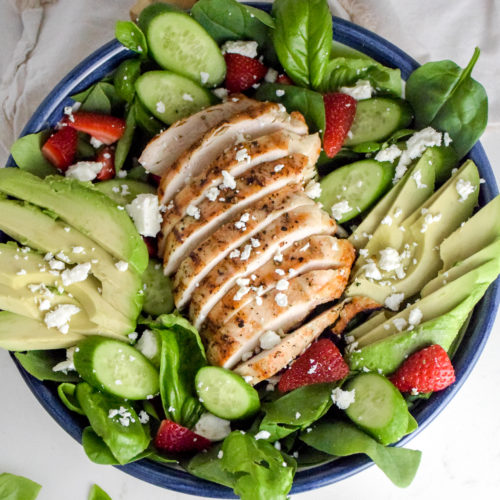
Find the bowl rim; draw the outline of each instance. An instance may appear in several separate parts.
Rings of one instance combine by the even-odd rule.
[[[398,442],[396,446],[405,445],[435,419],[460,389],[470,374],[481,354],[493,326],[500,301],[500,280],[496,280],[476,306],[462,343],[454,358],[456,377],[455,384],[440,392],[433,394],[429,400],[416,403],[413,413],[419,424],[418,429]],[[69,97],[99,80],[122,61],[133,56],[132,52],[113,40],[92,53],[73,69],[59,82],[38,107],[19,136],[40,131],[57,122],[62,117],[63,107],[73,103]],[[166,466],[146,459],[134,463],[115,467],[137,478],[167,489],[193,495],[215,498],[237,498],[229,488],[195,477],[185,471]],[[334,40],[338,41],[363,52],[385,65],[399,68],[404,79],[420,65],[413,58],[391,43],[372,32],[343,19],[334,17]],[[296,472],[291,494],[303,492],[322,487],[349,477],[371,466],[373,462],[364,456],[354,455]],[[84,421],[66,408],[59,399],[55,391],[30,375],[23,369],[15,357],[11,355],[22,377],[36,398],[44,408],[65,431],[80,443]],[[482,184],[480,196],[480,207],[499,193],[494,174],[482,146],[479,141],[467,156],[475,161],[486,183]],[[272,4],[260,2],[245,2],[269,12]],[[15,166],[13,159],[9,157],[7,166]]]

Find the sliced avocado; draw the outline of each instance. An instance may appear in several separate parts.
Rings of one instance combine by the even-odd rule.
[[[111,180],[99,182],[93,185],[93,188],[105,194],[119,205],[124,206],[131,203],[136,198],[138,194],[156,194],[157,190],[155,187],[149,184],[135,180],[129,179],[113,179]]]
[[[12,168],[0,169],[0,190],[8,195],[34,204],[51,211],[64,221],[73,226],[100,245],[118,259],[128,262],[140,275],[145,269],[148,262],[148,252],[145,244],[125,210],[118,209],[116,204],[105,195],[79,181],[58,176],[51,176],[41,179],[27,172]]]
[[[12,241],[7,244],[0,244],[0,284],[15,290],[25,290],[29,284],[43,284],[48,287],[55,287],[62,286],[62,278],[49,268],[49,263],[40,255],[34,251],[22,252]],[[135,322],[127,318],[105,301],[99,292],[100,284],[94,277],[88,276],[86,280],[64,287],[66,293],[71,294],[82,307],[90,320],[108,331],[112,331],[118,334],[126,334],[132,332],[135,327]]]
[[[170,278],[164,275],[162,265],[159,260],[154,259],[150,259],[148,266],[142,277],[143,279],[145,288],[144,293],[144,299],[143,310],[148,314],[155,316],[172,312],[174,308],[174,302],[172,292],[172,284]]]
[[[66,334],[62,334],[58,330],[51,328],[47,328],[45,324],[30,318],[6,311],[0,311],[0,347],[12,351],[41,350],[67,348],[75,345],[85,337],[70,331]]]
[[[383,323],[388,319],[389,315],[386,311],[380,311],[358,326],[352,330],[346,335],[353,336],[356,341],[357,341],[364,335],[369,333],[378,326]]]
[[[0,229],[10,236],[18,241],[42,252],[50,252],[55,255],[62,251],[69,263],[76,264],[87,263],[91,258],[93,275],[102,283],[102,297],[125,316],[135,321],[141,310],[143,298],[142,283],[141,277],[131,268],[125,271],[119,271],[116,266],[116,261],[103,249],[87,237],[71,226],[50,216],[35,206],[12,200],[0,199]],[[83,249],[83,252],[74,252],[75,249]]]
[[[426,150],[427,155],[435,171],[436,183],[440,184],[446,181],[451,174],[452,170],[458,166],[459,159],[454,149],[450,146],[435,146],[431,147]]]

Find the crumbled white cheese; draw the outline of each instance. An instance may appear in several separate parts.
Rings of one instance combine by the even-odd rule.
[[[445,132],[443,136],[443,142],[445,147],[447,147],[451,144],[452,140],[448,133],[449,132]]]
[[[289,287],[289,282],[285,279],[280,279],[276,284],[276,289],[279,291],[284,291],[288,289]]]
[[[394,248],[388,247],[379,251],[380,257],[378,264],[381,270],[389,271],[393,271],[397,269],[401,266],[401,261],[399,253]]]
[[[250,241],[253,248],[256,248],[260,246],[260,241],[258,239],[254,238],[250,238]]]
[[[234,296],[233,295],[233,300],[236,301],[240,301],[251,289],[251,288],[247,286],[241,285]]]
[[[226,99],[228,95],[228,90],[225,88],[217,88],[212,91],[215,96],[222,100]]]
[[[65,269],[65,263],[59,260],[55,259],[52,259],[48,262],[50,269],[59,271]]]
[[[287,295],[281,292],[280,291],[277,295],[276,293],[275,300],[276,304],[281,307],[286,307],[288,304],[288,299]]]
[[[166,109],[164,102],[160,101],[158,101],[155,107],[157,112],[160,113],[164,113]]]
[[[93,148],[98,149],[103,145],[103,143],[94,137],[91,137],[90,140],[90,144],[91,144]]]
[[[423,313],[422,312],[419,308],[415,308],[410,311],[409,317],[408,321],[410,325],[417,326],[421,321],[423,317]]]
[[[240,256],[240,260],[245,261],[243,260],[248,260],[248,259],[250,256],[252,249],[252,245],[246,244]]]
[[[310,242],[307,242],[303,247],[299,249],[299,252],[302,252],[307,251],[310,246]]]
[[[220,418],[208,412],[201,415],[193,430],[197,434],[211,441],[221,441],[231,433],[231,426],[230,421]]]
[[[222,174],[223,178],[223,182],[222,185],[227,188],[230,189],[235,189],[236,187],[236,183],[235,179],[230,173],[223,169]]]
[[[398,311],[402,301],[404,300],[404,293],[395,293],[393,294],[388,296],[385,300],[384,305],[388,308],[394,311]]]
[[[69,178],[73,178],[83,182],[90,181],[94,180],[103,167],[103,163],[99,162],[85,161],[80,161],[75,164],[70,166],[65,172],[65,176]]]
[[[80,282],[86,280],[90,271],[91,267],[91,262],[87,263],[79,264],[70,269],[67,269],[61,273],[62,283],[63,281],[63,286],[68,286],[74,283]]]
[[[210,77],[209,73],[201,71],[200,74],[200,78],[201,82],[203,85],[207,83]]]
[[[407,321],[403,318],[394,318],[392,321],[398,331],[402,331],[407,325]]]
[[[159,354],[159,348],[157,336],[150,329],[146,329],[142,334],[137,343],[135,347],[148,359],[152,359]]]
[[[391,226],[392,224],[392,218],[388,215],[381,220],[381,224]]]
[[[139,233],[144,236],[149,237],[154,237],[161,229],[162,216],[160,210],[158,196],[155,194],[149,193],[151,194],[140,194],[129,204],[126,207],[127,212],[132,219]]]
[[[283,97],[285,95],[285,91],[282,89],[277,89],[276,92],[275,91],[277,97]]]
[[[251,58],[257,57],[258,43],[255,41],[247,41],[240,40],[236,41],[227,41],[222,45],[221,49],[223,54],[228,53],[234,53]]]
[[[52,369],[55,372],[62,372],[66,374],[69,371],[75,371],[74,358],[75,347],[71,347],[66,350],[66,360],[63,361],[56,364]]]
[[[148,413],[143,410],[141,410],[138,415],[140,423],[142,424],[146,424],[149,422],[150,418],[148,414]]]
[[[80,246],[74,246],[76,247],[72,247],[72,253],[77,254],[86,253],[84,247]]]
[[[188,216],[192,216],[195,220],[199,220],[201,216],[200,209],[196,206],[191,204],[187,207],[186,212],[186,213]]]
[[[70,304],[60,304],[53,310],[47,313],[44,318],[44,322],[48,328],[54,328],[58,329],[61,333],[66,334],[69,330],[69,323],[72,316],[80,312],[80,308],[74,305]]]
[[[274,170],[274,172],[278,173],[279,172],[283,169],[285,165],[281,163],[282,164],[279,164],[275,165]]]
[[[341,219],[343,215],[351,211],[352,209],[349,205],[348,201],[346,199],[335,204],[331,207],[331,211],[333,218],[337,220]]]
[[[422,182],[422,172],[420,171],[416,171],[412,176],[412,177],[414,180],[418,189],[422,189],[427,187],[427,185],[423,183]]]
[[[182,98],[184,101],[193,102],[194,100],[192,95],[187,93],[184,93],[182,96]]]
[[[380,271],[377,266],[374,262],[370,262],[364,265],[360,268],[364,271],[366,277],[369,278],[376,280],[381,280],[382,278]]]
[[[259,340],[259,344],[261,349],[266,350],[271,349],[280,343],[281,339],[280,337],[275,331],[269,330],[260,336]]]
[[[269,83],[275,83],[278,77],[278,71],[272,68],[269,68],[264,78],[265,81]]]
[[[379,151],[374,158],[376,161],[383,162],[394,162],[397,158],[401,156],[402,152],[400,148],[394,144]]]
[[[368,80],[359,79],[354,86],[349,87],[345,86],[339,88],[339,92],[346,94],[357,100],[370,99],[374,91],[374,90],[371,84]]]
[[[456,182],[455,187],[457,192],[459,196],[459,202],[463,202],[475,191],[475,187],[472,185],[470,181],[465,181],[465,180],[461,178]]]
[[[344,410],[348,408],[355,400],[355,389],[348,391],[343,390],[337,387],[338,388],[333,389],[331,394],[331,398],[335,405],[340,409]]]
[[[239,257],[240,255],[240,251],[238,249],[234,249],[234,250],[230,252],[229,257],[229,258],[233,259]]]
[[[270,432],[264,430],[259,432],[254,436],[255,438],[255,440],[260,440],[262,439],[267,440],[271,436]]]
[[[217,199],[220,193],[218,187],[214,186],[210,188],[209,188],[206,193],[206,198],[213,202]]]
[[[316,199],[320,197],[322,192],[320,183],[314,180],[312,180],[308,182],[308,183],[305,187],[305,193],[308,197],[312,199]]]
[[[115,263],[115,267],[121,272],[123,272],[127,271],[128,267],[128,263],[126,261],[122,261],[122,260]]]
[[[276,253],[273,258],[274,261],[277,262],[282,262],[283,260],[283,255],[279,249],[278,249]]]

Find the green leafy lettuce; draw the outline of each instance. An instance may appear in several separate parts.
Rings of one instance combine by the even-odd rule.
[[[51,175],[58,173],[56,169],[43,155],[41,149],[43,144],[48,137],[47,131],[43,131],[35,134],[29,134],[18,139],[11,147],[11,154],[18,167],[42,178]]]
[[[36,499],[41,488],[41,485],[27,478],[9,473],[0,473],[0,498],[3,500],[34,500]]]
[[[81,379],[75,371],[66,373],[60,371],[54,371],[53,367],[59,363],[66,360],[66,355],[64,350],[32,350],[25,353],[20,352],[16,352],[15,356],[24,369],[31,375],[41,381],[72,382],[77,382]]]
[[[103,490],[96,484],[93,484],[91,488],[89,493],[88,500],[111,500],[111,497]]]

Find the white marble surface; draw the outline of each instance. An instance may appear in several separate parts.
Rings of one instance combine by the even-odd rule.
[[[459,393],[437,419],[411,442],[410,446],[423,451],[423,460],[415,481],[407,490],[400,490],[393,486],[380,471],[373,467],[345,481],[316,491],[293,496],[298,499],[313,498],[320,500],[334,498],[338,500],[368,497],[372,500],[412,500],[450,498],[458,500],[498,498],[500,485],[500,418],[500,398],[498,388],[500,377],[500,320],[497,320],[485,350],[473,372]],[[109,493],[114,500],[152,500],[196,498],[162,489],[140,481],[112,467],[98,466],[89,462],[80,446],[61,429],[44,410],[28,390],[6,352],[0,350],[0,472],[6,471],[27,476],[43,485],[39,500],[85,500],[91,483],[97,483]],[[422,0],[418,13],[417,2],[400,2],[420,16],[412,16],[411,44],[405,36],[391,41],[408,49],[418,47],[418,54],[411,53],[422,61],[444,57],[465,63],[475,44],[483,43],[482,48],[499,57],[499,41],[492,19],[498,19],[498,6],[493,0],[459,1],[461,17],[454,11],[444,18],[444,4],[450,9],[450,2]],[[18,29],[9,1],[3,0],[0,4],[0,68],[7,61]],[[491,124],[482,139],[498,179],[500,179],[500,128],[498,122]],[[499,82],[500,73],[498,64],[478,67],[478,72],[487,76],[490,82]],[[494,101],[498,100],[498,84],[486,88]],[[456,38],[450,38],[450,23],[458,23]],[[399,14],[399,19],[410,24],[404,15]],[[472,9],[467,19],[467,6]],[[484,38],[489,29],[492,36]]]

